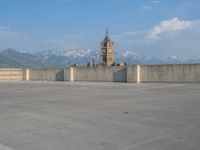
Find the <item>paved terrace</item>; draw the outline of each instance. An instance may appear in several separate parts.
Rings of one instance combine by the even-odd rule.
[[[1,82],[0,83],[0,150],[197,150],[200,146],[200,84],[135,84],[113,83],[84,83],[77,82],[73,83],[67,82]]]

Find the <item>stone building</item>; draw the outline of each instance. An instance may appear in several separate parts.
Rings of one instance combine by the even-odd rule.
[[[100,45],[101,49],[100,64],[102,66],[113,66],[115,62],[114,48],[114,44],[113,42],[108,35],[108,31],[106,31],[106,35],[104,39],[101,43]]]

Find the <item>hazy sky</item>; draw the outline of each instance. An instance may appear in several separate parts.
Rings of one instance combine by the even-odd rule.
[[[174,55],[185,55],[187,56],[200,54],[200,0],[0,0],[0,49],[13,48],[19,50],[34,51],[76,49],[99,49],[99,43],[104,37],[106,28],[108,28],[110,36],[115,43],[115,47],[117,51],[128,50],[147,55],[159,56]]]

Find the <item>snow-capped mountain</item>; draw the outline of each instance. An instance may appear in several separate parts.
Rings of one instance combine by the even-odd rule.
[[[39,53],[38,54],[42,55],[46,58],[48,58],[52,56],[52,55],[56,56],[60,56],[73,57],[77,57],[75,58],[79,57],[90,56],[94,54],[94,51],[90,50],[91,49],[83,50],[76,49],[74,50],[66,50],[62,51],[54,50],[50,50]]]
[[[169,64],[196,63],[200,63],[200,57],[195,56],[197,57],[192,58],[180,55],[174,56],[163,57],[159,57],[145,56],[135,52],[131,51],[124,51],[120,52],[115,52],[115,62],[118,63],[122,62],[126,62],[129,64]],[[96,50],[96,51],[88,49],[89,50],[74,50],[54,51],[46,51],[39,54],[49,60],[56,57],[58,58],[56,59],[64,58],[69,61],[65,61],[65,63],[67,62],[70,64],[74,63],[84,65],[91,61],[95,61],[97,64],[99,61],[100,55],[99,50]]]
[[[88,64],[88,62],[95,61],[95,63],[98,63],[99,61],[99,51],[94,51],[89,49],[85,50],[80,50],[74,49],[76,50],[63,50],[65,51],[52,50],[44,51],[42,52],[34,54],[38,56],[38,57],[46,59],[46,60],[55,64],[60,67],[66,67],[70,66],[74,64],[79,64],[77,65],[83,66]]]
[[[9,50],[0,51],[0,67],[62,67],[68,67],[74,64],[77,64],[81,66],[84,66],[88,64],[88,62],[94,61],[97,65],[99,63],[100,57],[100,51],[98,50],[89,50],[91,49],[83,50],[65,50],[61,51],[57,50],[51,50],[40,52],[34,53],[36,54],[30,54],[30,53],[15,51],[17,50],[7,49]],[[176,56],[160,57],[156,57],[146,56],[136,53],[132,51],[124,51],[120,52],[115,52],[115,60],[116,64],[122,62],[122,61],[127,63],[128,64],[179,64],[200,63],[200,56],[190,57],[181,56],[181,55]]]

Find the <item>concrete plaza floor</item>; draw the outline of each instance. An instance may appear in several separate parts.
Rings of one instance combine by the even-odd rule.
[[[0,81],[0,150],[196,150],[200,149],[200,84],[137,84],[115,83],[85,83],[76,82],[72,83],[68,82],[18,82]]]

